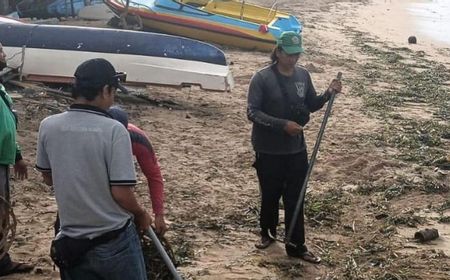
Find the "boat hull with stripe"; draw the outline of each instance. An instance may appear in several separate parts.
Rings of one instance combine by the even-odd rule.
[[[162,85],[181,86],[196,85],[207,90],[230,91],[234,84],[232,76],[222,51],[214,46],[198,41],[175,36],[153,33],[97,28],[26,24],[0,21],[0,31],[2,43],[8,58],[8,63],[10,67],[20,68],[24,77],[29,80],[36,80],[52,82],[72,82],[74,73],[77,66],[88,59],[101,57],[110,61],[118,71],[127,72],[127,83],[137,85],[153,84]]]

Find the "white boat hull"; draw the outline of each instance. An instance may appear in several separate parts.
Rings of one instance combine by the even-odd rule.
[[[186,38],[162,34],[99,28],[26,24],[0,17],[0,27],[1,41],[8,58],[8,66],[20,69],[23,79],[63,83],[72,82],[76,67],[86,60],[94,58],[104,58],[111,62],[118,71],[127,72],[127,83],[137,85],[154,84],[159,85],[182,86],[195,85],[207,90],[222,91],[230,91],[234,85],[233,79],[223,52],[216,47],[202,42]]]
[[[195,85],[207,90],[224,91],[229,91],[234,85],[233,78],[227,66],[195,61],[170,58],[153,57],[125,54],[118,54],[57,50],[25,48],[24,61],[21,72],[24,78],[29,80],[46,81],[53,78],[54,82],[71,82],[76,68],[79,64],[89,59],[101,57],[111,62],[118,71],[122,71],[127,73],[127,83],[137,85],[153,84],[158,85],[183,86]],[[21,67],[22,53],[22,48],[4,46],[4,50],[7,56],[14,58],[8,61],[8,66],[15,68]],[[47,62],[51,62],[51,67],[44,67]]]

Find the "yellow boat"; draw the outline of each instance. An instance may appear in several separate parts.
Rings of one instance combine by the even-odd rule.
[[[178,35],[210,42],[247,49],[266,51],[272,50],[278,37],[285,31],[301,32],[301,23],[292,15],[280,11],[274,6],[267,8],[233,0],[129,0],[105,0],[105,4],[119,17],[125,14],[137,16],[145,29],[160,32]]]

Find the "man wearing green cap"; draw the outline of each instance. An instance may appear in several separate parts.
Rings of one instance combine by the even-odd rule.
[[[302,206],[295,225],[290,225],[299,195],[308,169],[308,159],[303,131],[303,127],[308,123],[310,114],[322,108],[330,98],[332,94],[339,93],[342,87],[340,81],[333,80],[326,91],[321,95],[317,95],[312,82],[310,74],[305,68],[296,65],[300,55],[303,51],[301,34],[293,32],[283,32],[277,42],[277,45],[271,54],[272,64],[260,70],[252,77],[249,88],[247,113],[249,120],[253,121],[252,138],[252,143],[256,156],[254,165],[256,169],[261,191],[261,209],[260,214],[261,242],[255,245],[260,249],[266,248],[275,241],[278,219],[279,201],[282,197],[285,211],[285,222],[286,236],[290,226],[294,227],[290,243],[286,245],[286,251],[289,256],[298,258],[315,263],[319,263],[320,259],[312,254],[307,248],[305,242],[304,215]]]

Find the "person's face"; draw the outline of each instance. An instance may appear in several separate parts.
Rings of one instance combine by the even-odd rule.
[[[279,62],[280,66],[287,68],[294,68],[299,59],[300,53],[290,54],[285,53],[283,50],[277,50],[278,64]]]
[[[0,71],[7,66],[6,63],[6,55],[4,51],[3,52],[3,47],[0,43]]]

